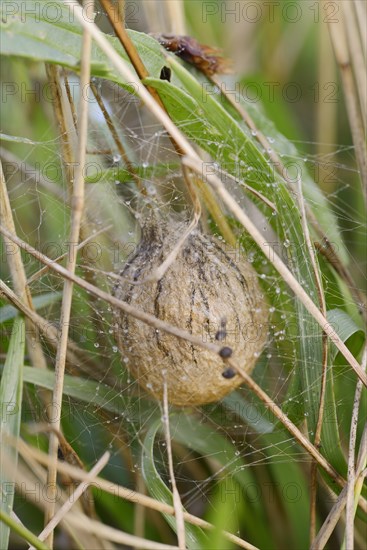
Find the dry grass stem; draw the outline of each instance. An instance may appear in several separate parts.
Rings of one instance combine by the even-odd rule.
[[[51,324],[49,320],[45,319],[36,312],[27,307],[5,283],[0,278],[0,292],[21,312],[33,323],[36,328],[47,340],[52,347],[57,348],[59,333],[57,328]],[[67,354],[67,360],[70,365],[79,365],[79,369],[85,368],[86,372],[90,373],[95,368],[95,364],[86,356],[85,351],[78,347],[77,344],[69,339]]]
[[[67,93],[64,93],[60,82],[59,71],[58,67],[50,64],[46,64],[46,72],[48,77],[50,92],[50,96],[54,113],[59,129],[61,154],[63,166],[65,173],[65,180],[67,183],[68,194],[70,198],[72,190],[71,183],[74,177],[73,170],[73,166],[75,166],[75,159],[73,153],[71,141],[71,130],[75,127],[68,128],[66,108],[66,104],[70,106],[67,96]]]
[[[337,102],[332,102],[318,101],[316,107],[316,126],[317,152],[318,158],[322,159],[330,153],[330,143],[337,143],[338,117],[338,106]],[[320,89],[335,82],[337,77],[336,70],[336,64],[334,59],[328,31],[326,24],[320,22],[318,36],[318,80]],[[327,194],[333,192],[335,188],[335,183],[330,181],[328,174],[328,164],[321,160],[319,167],[318,183],[321,189]]]
[[[69,242],[76,245],[79,240],[80,230],[84,205],[84,170],[86,158],[88,120],[88,102],[84,96],[84,91],[90,83],[90,61],[92,38],[88,31],[84,29],[81,50],[81,67],[80,84],[81,90],[79,107],[77,165],[72,188],[71,205],[71,227],[69,237]],[[55,383],[53,393],[53,410],[57,412],[52,419],[52,426],[55,430],[60,431],[63,390],[64,377],[68,342],[68,338],[73,290],[73,282],[65,279],[60,319],[60,333],[55,365]],[[50,435],[49,450],[50,460],[47,482],[50,489],[50,496],[45,516],[45,524],[49,523],[55,514],[58,439],[54,431]],[[77,251],[72,249],[68,258],[67,265],[68,271],[74,273],[77,259]],[[93,13],[93,3],[87,1],[85,5],[87,17],[91,17]],[[53,529],[48,534],[46,542],[49,546],[53,547]]]
[[[322,550],[327,543],[337,524],[344,509],[346,504],[347,494],[347,485],[339,495],[337,500],[327,517],[318,533],[316,538],[312,542],[309,550]]]
[[[308,225],[306,217],[306,212],[301,180],[298,177],[297,184],[297,195],[301,218],[302,227],[306,245],[309,251],[310,258],[319,299],[319,306],[321,312],[325,318],[327,313],[324,292],[319,269],[312,244]],[[328,346],[327,335],[323,331],[322,336],[323,347],[322,360],[322,367],[319,412],[315,431],[314,444],[315,448],[319,450],[320,444],[324,412],[327,376]],[[316,515],[317,493],[317,461],[313,460],[311,466],[310,495],[310,541],[312,542],[316,534]]]
[[[106,231],[110,230],[114,226],[109,225],[91,234],[76,246],[76,251],[82,250],[90,241]],[[27,281],[28,285],[31,285],[34,281],[38,279],[42,276],[49,270],[49,266],[45,266],[35,273],[30,277],[29,277]],[[67,255],[68,257],[69,252],[65,252],[65,253],[61,255],[54,259],[54,262],[59,262],[63,260]]]
[[[136,172],[134,167],[129,158],[127,154],[113,122],[111,117],[108,112],[106,108],[103,100],[97,88],[93,82],[91,82],[90,85],[92,92],[96,99],[100,109],[106,121],[107,126],[116,145],[118,151],[125,164],[128,171],[134,180],[139,191],[143,192],[143,188],[139,177]]]
[[[138,503],[134,506],[134,535],[138,537],[144,537],[145,531],[146,512],[146,508]],[[144,494],[146,489],[143,477],[140,471],[136,471],[135,478],[136,488],[136,492]]]
[[[360,402],[363,388],[360,380],[358,380],[356,386],[351,422],[348,455],[348,474],[347,479],[348,483],[347,488],[346,517],[346,526],[344,543],[347,550],[353,550],[354,546],[354,527],[355,505],[356,466],[355,462],[356,456],[356,447],[358,420],[360,406]],[[362,365],[366,371],[367,361],[367,345],[365,345],[362,360]]]
[[[95,477],[93,484],[102,490],[117,497],[124,499],[130,502],[137,503],[162,513],[168,514],[174,516],[175,512],[174,507],[170,505],[152,498],[146,495],[138,493],[132,490],[99,477]],[[24,441],[20,440],[9,442],[16,446],[20,454],[27,459],[31,458],[36,460],[41,464],[47,466],[50,460],[48,455],[28,445]],[[76,480],[84,481],[88,480],[88,472],[66,463],[62,461],[58,461],[58,472],[66,474]],[[216,529],[213,525],[206,521],[184,511],[183,514],[185,521],[192,524],[205,529]],[[248,550],[258,550],[258,548],[248,543],[242,539],[226,531],[222,531],[226,538],[241,548]]]
[[[117,15],[123,26],[124,24],[125,26],[125,0],[117,0],[117,5],[116,7],[117,11]]]
[[[347,502],[348,485],[346,485],[339,495],[332,509],[329,513],[317,536],[311,545],[310,550],[322,550],[327,543],[338,522],[341,518],[342,514]],[[365,473],[364,469],[366,465],[367,451],[367,427],[366,425],[361,441],[361,449],[363,449],[362,453],[360,453],[357,463],[355,482],[355,490],[356,494],[363,484],[365,477]]]
[[[356,481],[355,488],[354,501],[355,511],[356,511],[360,498],[361,493],[363,486],[364,481],[367,475],[367,424],[366,422],[364,429],[361,439],[357,460],[356,471]]]
[[[27,281],[20,250],[19,248],[13,249],[11,242],[4,236],[4,241],[6,254],[6,258],[9,268],[15,292],[23,303],[28,306],[29,309],[34,310],[31,293]],[[4,225],[11,233],[16,234],[15,225],[1,162],[0,163],[0,217]],[[27,349],[33,365],[35,367],[46,369],[47,364],[42,347],[35,337],[33,324],[26,319],[26,331]]]
[[[181,0],[165,0],[165,9],[169,23],[169,27],[167,31],[176,35],[186,35],[185,25],[184,2]]]
[[[35,490],[30,490],[24,494],[24,497],[35,506],[44,511],[47,505],[45,497],[40,499],[36,488],[41,487],[49,490],[46,482],[47,478],[47,473],[35,459],[28,454],[23,456],[25,464],[22,462],[18,463],[16,482],[18,487],[31,488],[35,488]],[[87,548],[92,548],[96,547],[97,540],[94,536],[87,533],[78,533],[78,530],[71,526],[67,516],[63,520],[63,528],[79,546],[83,545]],[[63,503],[68,500],[68,494],[58,485],[58,502]],[[2,465],[5,470],[12,466],[4,461]],[[98,548],[102,548],[100,538],[98,541]],[[75,506],[80,506],[78,501]]]
[[[366,206],[367,204],[367,165],[366,144],[361,112],[358,92],[352,69],[352,64],[348,47],[348,37],[346,31],[344,20],[340,19],[336,22],[329,23],[329,30],[334,50],[334,52],[340,72],[343,85],[348,116],[354,144],[357,161],[360,172],[360,176],[362,184],[362,190],[364,195]],[[350,8],[348,2],[348,9]]]
[[[38,536],[39,540],[44,541],[71,509],[74,504],[86,490],[93,481],[96,476],[101,472],[108,462],[110,457],[110,453],[105,452],[102,456],[88,473],[88,481],[87,479],[81,482],[65,503],[59,509],[50,522]],[[34,550],[33,546],[31,550]]]
[[[350,490],[348,483],[343,489],[321,528],[315,540],[314,540],[310,550],[322,550],[325,546],[338,522],[342,517],[343,510],[347,503],[348,493]],[[357,504],[356,504],[359,497],[366,474],[365,470],[367,463],[367,424],[366,424],[362,435],[360,445],[355,472],[353,492],[354,496],[354,512],[355,512]]]
[[[149,76],[149,74],[136,49],[120,19],[118,18],[116,9],[110,1],[111,0],[100,0],[100,4],[106,12],[109,20],[119,40],[126,52],[140,80],[143,80]],[[158,104],[163,108],[162,103],[157,92],[154,88],[146,87],[151,95]]]
[[[367,89],[366,66],[361,38],[359,32],[355,7],[355,3],[351,2],[349,5],[344,2],[340,2],[344,18],[346,34],[349,48],[349,52],[351,59],[352,67],[355,80],[357,96],[362,117],[361,122],[365,133],[366,130],[367,111]],[[364,18],[366,19],[366,13]]]
[[[13,153],[9,151],[3,147],[0,147],[0,157],[7,163],[15,165],[18,169],[23,178],[24,176],[28,179],[31,178],[31,180],[42,187],[48,192],[63,202],[65,200],[66,196],[62,189],[51,180],[44,176],[41,171],[36,167],[32,165],[27,163],[19,158]]]
[[[177,530],[178,544],[180,550],[185,550],[186,548],[185,526],[183,514],[183,508],[180,496],[177,487],[174,471],[172,452],[171,439],[169,421],[168,392],[166,381],[164,382],[163,389],[163,415],[162,420],[164,427],[168,461],[168,466],[173,498],[173,503],[175,511],[176,523]]]
[[[66,71],[67,70],[63,69],[64,83],[66,94],[69,104],[73,122],[74,128],[76,135],[78,132],[77,119],[77,115],[73,98],[69,83]]]
[[[354,7],[356,11],[356,15],[359,32],[363,54],[365,62],[367,58],[367,27],[365,24],[366,13],[365,10],[366,6],[365,5],[365,0],[354,0]]]
[[[130,547],[141,550],[179,550],[177,546],[167,545],[143,538],[137,537],[114,528],[95,520],[93,520],[82,514],[77,514],[79,515],[71,516],[69,520],[71,525],[78,529],[92,534],[101,536],[105,539],[114,542]]]

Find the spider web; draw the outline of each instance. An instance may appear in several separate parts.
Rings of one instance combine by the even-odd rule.
[[[77,273],[102,289],[110,292],[116,281],[116,276],[139,241],[139,224],[145,204],[159,210],[165,205],[176,211],[185,211],[187,220],[192,214],[181,180],[181,171],[166,132],[151,117],[137,99],[125,94],[116,101],[113,90],[101,82],[97,82],[133,166],[143,171],[142,181],[147,194],[142,197],[131,180],[122,182],[124,164],[96,103],[90,105],[88,172],[85,230],[92,238],[79,254]],[[65,394],[62,421],[64,432],[69,442],[88,465],[93,464],[107,447],[112,455],[107,475],[123,484],[133,486],[141,467],[139,458],[147,431],[162,416],[161,403],[144,391],[130,374],[128,359],[119,353],[113,334],[112,307],[75,286],[69,337],[81,351],[78,364],[68,366],[67,373],[95,383],[95,394],[88,403]],[[182,410],[174,409],[173,427],[186,423],[194,433],[198,426],[206,425],[208,437],[220,436],[233,445],[233,456],[228,455],[225,466],[217,448],[209,453],[211,441],[197,443],[195,436],[187,446],[180,435],[174,446],[175,473],[185,507],[195,511],[200,504],[209,502],[213,489],[226,472],[233,476],[247,468],[292,461],[309,461],[308,454],[300,450],[246,388],[242,387],[225,401]],[[40,182],[40,172],[52,181],[52,169],[56,174],[61,170],[60,141],[46,135],[22,158],[23,165],[38,155],[45,160],[36,177],[26,172],[21,179],[19,173],[7,178],[15,221],[21,237],[53,259],[67,251],[70,207]],[[294,162],[305,161],[312,174],[325,167],[335,176],[332,189],[327,195],[328,204],[338,220],[347,249],[350,253],[350,268],[362,285],[365,266],[356,260],[361,251],[355,248],[363,241],[365,229],[357,204],[350,203],[348,192],[358,179],[353,148],[348,145],[330,145],[330,151],[322,156],[306,153],[315,143],[296,142],[298,153],[293,157]],[[248,259],[256,265],[259,280],[276,289],[280,298],[268,305],[271,319],[266,348],[259,360],[253,375],[275,402],[282,404],[293,377],[292,363],[298,361],[296,339],[284,346],[285,332],[283,326],[289,320],[286,305],[294,299],[267,261],[254,248],[247,251]],[[62,280],[49,270],[29,284],[33,296],[62,292]],[[45,420],[37,388],[26,384],[26,419],[36,423]],[[168,482],[164,436],[158,435],[155,447],[154,462],[163,479]],[[55,326],[59,326],[60,301],[41,309],[42,316]],[[31,279],[42,266],[27,254],[25,261],[27,276]],[[54,366],[55,349],[42,337],[49,366]],[[343,291],[335,285],[330,289],[326,287],[338,304]],[[235,192],[239,204],[248,210],[250,198]],[[59,185],[60,178],[55,184],[66,197],[68,191]],[[274,433],[275,445],[263,436]],[[302,402],[303,396],[300,392],[292,400]],[[110,409],[109,401],[116,403],[116,393],[120,401]],[[249,487],[248,498],[256,498]],[[272,147],[277,151],[277,142],[273,138]],[[343,407],[342,399],[336,405]],[[220,165],[220,154],[216,161]]]

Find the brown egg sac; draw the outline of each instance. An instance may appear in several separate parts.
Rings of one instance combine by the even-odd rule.
[[[127,367],[139,384],[158,399],[162,398],[164,380],[167,384],[169,403],[181,406],[205,404],[219,400],[241,384],[242,378],[226,364],[225,359],[232,352],[232,360],[248,372],[252,371],[265,343],[267,335],[267,306],[254,269],[237,250],[228,251],[216,238],[204,235],[199,229],[192,232],[181,248],[175,260],[160,280],[145,282],[162,263],[175,246],[179,233],[184,231],[184,225],[170,223],[150,224],[143,230],[142,239],[135,253],[128,261],[120,275],[121,280],[113,291],[116,297],[164,321],[191,333],[206,342],[213,342],[223,347],[220,355],[156,329],[120,311],[116,311],[115,335],[120,352]]]

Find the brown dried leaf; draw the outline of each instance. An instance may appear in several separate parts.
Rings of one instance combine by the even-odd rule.
[[[207,76],[210,77],[217,73],[226,74],[232,72],[232,61],[222,56],[222,51],[218,48],[214,48],[207,45],[200,44],[197,40],[189,36],[183,36],[164,34],[152,34],[165,49],[173,53],[185,61],[193,65]]]

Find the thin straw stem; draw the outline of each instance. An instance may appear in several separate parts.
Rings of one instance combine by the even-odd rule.
[[[25,271],[19,247],[14,250],[11,242],[4,236],[4,241],[6,253],[6,257],[10,272],[15,292],[21,301],[30,309],[34,311],[34,307],[30,290],[28,285]],[[8,193],[1,162],[0,160],[0,215],[3,225],[12,233],[16,233],[15,225]],[[31,359],[33,366],[45,369],[47,368],[47,363],[40,343],[35,336],[34,332],[35,328],[29,320],[26,320],[26,329],[27,349]]]
[[[367,159],[364,129],[360,107],[358,90],[355,82],[352,68],[352,64],[348,47],[348,38],[344,18],[339,18],[337,22],[329,22],[329,30],[334,50],[334,53],[338,64],[342,80],[348,116],[354,144],[357,162],[360,172],[360,176],[365,202],[367,207]]]
[[[81,90],[79,108],[77,165],[71,200],[71,227],[69,237],[71,248],[67,264],[67,269],[71,274],[75,272],[77,253],[74,247],[78,244],[84,205],[84,171],[86,159],[88,116],[88,103],[83,92],[90,83],[90,59],[92,38],[88,31],[84,29],[81,51],[81,69],[80,84]],[[50,461],[47,481],[50,492],[45,515],[45,524],[49,524],[55,513],[57,490],[56,482],[57,472],[57,463],[58,441],[55,431],[60,431],[64,378],[67,351],[73,289],[73,282],[65,279],[60,320],[60,334],[55,366],[55,383],[53,393],[53,409],[55,413],[50,421],[54,430],[50,433],[49,451]],[[86,16],[91,17],[93,13],[93,3],[85,1]],[[53,545],[53,529],[47,536],[47,543],[51,548]]]

